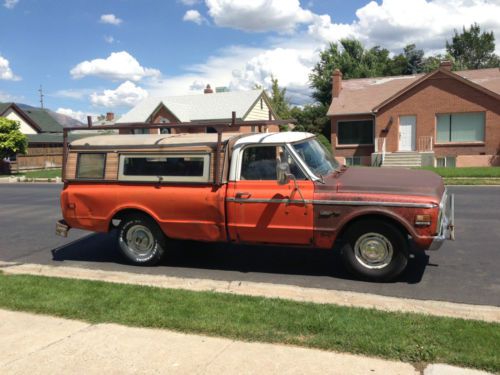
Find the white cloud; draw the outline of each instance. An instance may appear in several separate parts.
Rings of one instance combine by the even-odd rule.
[[[205,0],[208,10],[209,15],[212,17],[215,24],[222,27],[228,27],[253,32],[277,31],[283,33],[289,33],[294,31],[299,24],[312,22],[314,15],[312,12],[301,7],[299,0],[255,0],[251,1],[243,0]]]
[[[25,99],[23,98],[25,97],[12,95],[3,91],[0,91],[0,102],[17,102],[22,101]]]
[[[120,85],[114,90],[105,90],[101,93],[95,92],[90,95],[91,104],[108,108],[113,108],[123,106],[132,107],[144,99],[148,96],[148,92],[144,89],[136,85],[130,81],[126,81]]]
[[[62,114],[68,116],[81,122],[85,124],[87,123],[87,116],[96,116],[96,114],[94,113],[89,113],[81,111],[76,111],[69,108],[57,108],[56,113]]]
[[[18,81],[22,79],[19,76],[15,75],[10,67],[10,65],[9,61],[5,58],[1,56],[0,57],[0,80],[5,80]]]
[[[89,61],[84,61],[76,65],[70,72],[71,76],[75,79],[79,79],[88,76],[94,76],[115,81],[124,80],[138,81],[146,77],[159,77],[161,74],[159,70],[155,69],[142,67],[136,59],[126,51],[124,51],[111,53],[109,57],[105,59],[96,59]]]
[[[314,35],[322,37],[324,41],[338,40],[339,35],[352,35],[358,38],[368,46],[380,45],[393,51],[399,51],[407,44],[416,43],[418,48],[422,48],[429,52],[443,51],[446,40],[450,40],[455,29],[460,31],[463,26],[469,27],[474,22],[478,23],[484,31],[493,31],[496,35],[497,51],[500,47],[500,1],[474,0],[408,0],[404,1],[392,0],[383,0],[381,4],[372,1],[356,11],[357,20],[349,25],[331,23],[326,20],[322,23],[316,21],[309,31]]]
[[[115,42],[115,40],[113,36],[109,36],[107,35],[105,36],[104,37],[104,41],[109,44],[111,44]]]
[[[117,26],[123,22],[123,20],[117,17],[113,14],[104,14],[100,16],[100,22],[105,24],[109,24]]]
[[[180,0],[181,3],[187,6],[192,6],[199,3],[201,1],[199,0]]]
[[[4,0],[4,4],[3,4],[5,8],[9,9],[13,9],[19,2],[19,0]]]
[[[197,10],[192,9],[187,11],[186,12],[183,18],[183,21],[188,21],[193,22],[199,25],[206,21]]]
[[[66,98],[79,100],[83,99],[92,93],[94,90],[86,88],[84,89],[61,89],[50,95],[51,96],[62,98]]]

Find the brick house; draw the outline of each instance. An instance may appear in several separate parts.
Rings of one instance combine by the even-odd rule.
[[[331,119],[331,141],[336,157],[350,165],[414,166],[421,165],[454,166],[460,167],[500,165],[500,68],[460,71],[451,72],[451,63],[443,62],[438,69],[430,73],[418,75],[342,80],[342,73],[336,69],[332,77],[332,102],[328,112]]]
[[[203,94],[198,94],[181,96],[153,97],[145,99],[118,120],[116,124],[141,122],[150,123],[172,123],[181,122],[186,123],[194,121],[231,121],[232,110],[236,112],[236,119],[240,121],[259,120],[273,120],[277,119],[265,91],[261,90],[240,91],[234,92],[228,91],[214,92],[208,84]],[[148,132],[157,133],[159,129],[136,129],[132,130],[120,130],[120,134],[134,133],[138,134]],[[230,131],[250,132],[258,131],[256,124],[252,126],[240,126]],[[171,132],[198,132],[203,130],[189,128],[187,125],[185,130],[172,129]],[[264,131],[279,131],[279,127],[275,125],[264,126]],[[206,127],[205,132],[214,132],[214,128]],[[161,130],[165,132],[170,132],[169,128]]]

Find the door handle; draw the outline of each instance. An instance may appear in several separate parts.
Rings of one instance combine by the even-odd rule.
[[[235,198],[240,199],[246,199],[250,198],[251,194],[252,193],[246,192],[238,192],[235,194]]]

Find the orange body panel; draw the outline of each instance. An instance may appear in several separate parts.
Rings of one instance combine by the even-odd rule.
[[[62,193],[61,200],[63,216],[69,226],[99,232],[108,232],[112,218],[119,212],[126,209],[135,209],[146,213],[155,219],[166,235],[172,238],[197,240],[202,241],[226,241],[224,200],[226,185],[216,189],[209,185],[185,185],[181,186],[150,184],[110,184],[74,183],[67,186]]]
[[[275,181],[247,181],[243,180],[229,183],[227,192],[228,196],[227,208],[228,230],[230,237],[233,241],[244,243],[265,243],[295,245],[313,245],[314,220],[312,200],[314,192],[314,184],[310,181],[297,181],[304,199],[310,203],[303,203],[300,195],[297,191],[293,194],[294,188],[293,182],[281,186]],[[294,199],[289,205],[285,202],[290,198]],[[269,203],[265,200],[274,200]]]

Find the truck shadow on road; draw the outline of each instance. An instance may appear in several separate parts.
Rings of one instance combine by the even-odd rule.
[[[204,243],[189,241],[179,241],[170,246],[169,251],[164,261],[157,268],[154,273],[158,274],[161,268],[165,268],[165,274],[171,274],[167,269],[176,268],[176,276],[180,275],[179,269],[193,269],[217,271],[229,271],[245,273],[258,273],[306,276],[324,276],[346,280],[357,280],[345,270],[337,248],[332,251],[317,249],[310,249],[287,247],[220,244]],[[122,256],[116,242],[116,233],[108,234],[91,234],[52,250],[53,260],[57,262],[71,261],[103,263],[131,266]],[[416,254],[415,258],[410,260],[407,270],[394,282],[399,283],[415,284],[420,282],[427,266],[429,258],[426,254]],[[134,267],[133,272],[140,271],[141,267]],[[122,271],[121,266],[112,270]],[[149,266],[144,273],[151,273]]]

